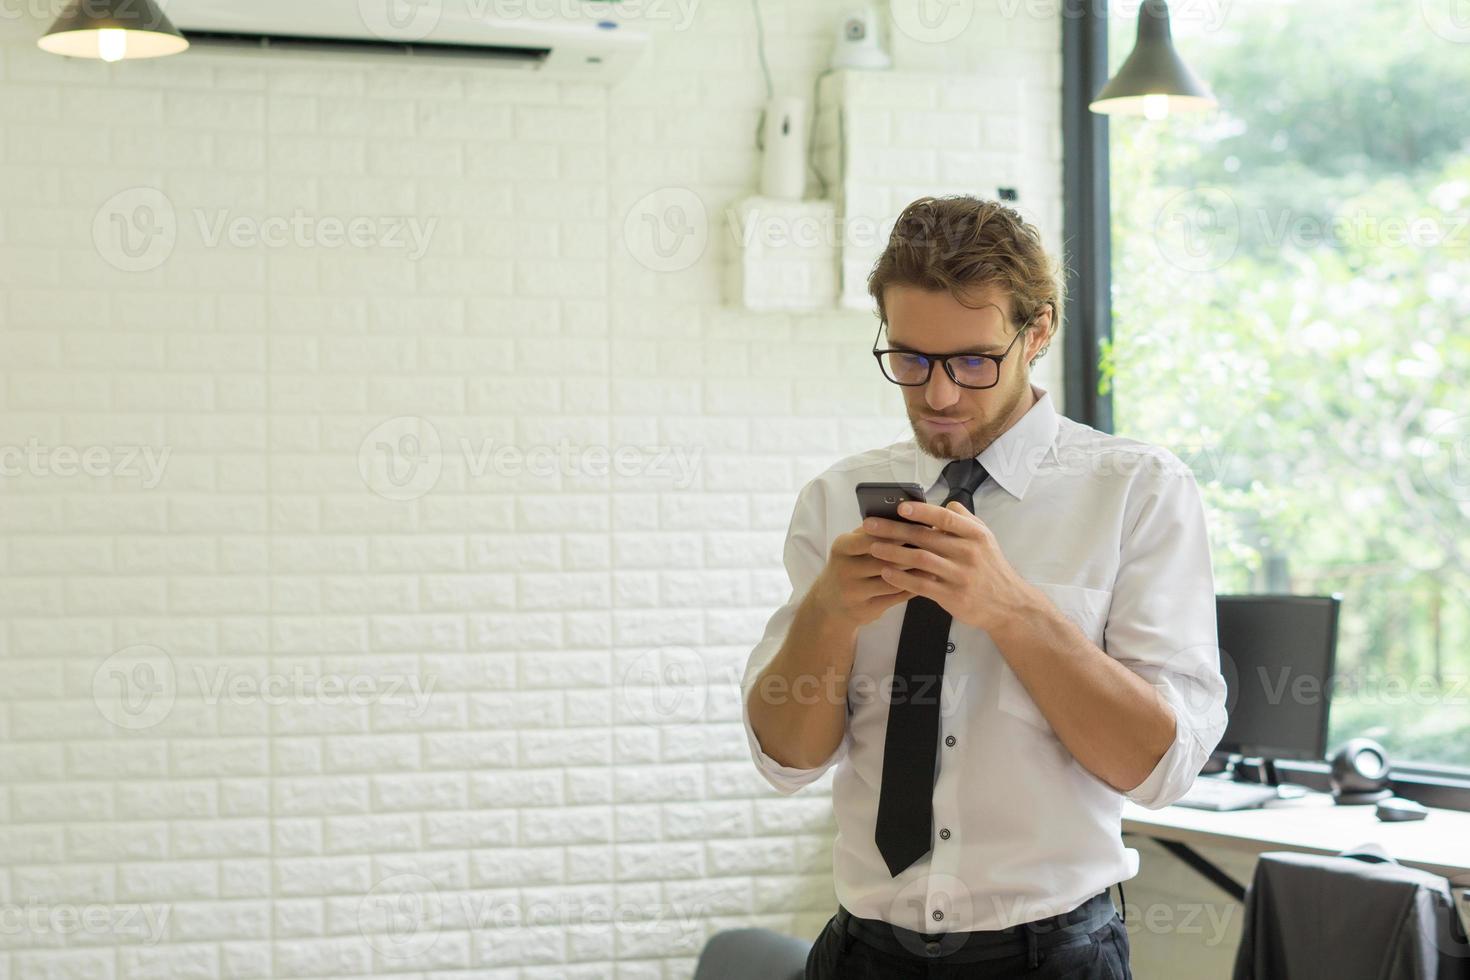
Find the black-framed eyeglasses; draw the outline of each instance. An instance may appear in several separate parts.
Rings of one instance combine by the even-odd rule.
[[[926,353],[907,349],[877,348],[875,337],[873,353],[885,377],[893,383],[904,386],[922,386],[929,382],[935,362],[942,363],[946,373],[957,386],[972,389],[985,389],[995,386],[999,382],[1001,364],[1017,340],[1024,334],[1031,324],[1028,319],[1002,353],[996,354],[963,352],[944,355]],[[880,322],[879,334],[884,327]]]

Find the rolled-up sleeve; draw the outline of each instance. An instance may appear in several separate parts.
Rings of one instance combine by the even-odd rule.
[[[1175,739],[1148,776],[1124,796],[1150,810],[1165,807],[1184,795],[1223,736],[1227,720],[1227,688],[1220,667],[1213,572],[1203,502],[1195,477],[1179,459],[1165,452],[1166,460],[1149,466],[1134,484],[1125,522],[1132,527],[1125,534],[1105,632],[1105,651],[1148,681],[1173,711],[1176,723]]]
[[[807,483],[799,493],[787,531],[784,547],[784,565],[791,587],[789,597],[769,618],[762,637],[750,654],[741,684],[742,715],[749,749],[758,770],[779,793],[789,795],[816,780],[847,753],[850,742],[850,729],[846,730],[838,746],[828,758],[813,768],[800,768],[782,765],[764,752],[752,726],[749,708],[749,697],[759,674],[780,651],[800,603],[825,565],[828,549],[820,486],[816,480]]]

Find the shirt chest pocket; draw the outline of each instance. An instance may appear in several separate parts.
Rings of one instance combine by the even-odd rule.
[[[1032,584],[1046,596],[1062,615],[1075,624],[1086,638],[1101,648],[1111,600],[1111,591],[1078,586],[1033,582]],[[1051,726],[1008,663],[1002,662],[998,706],[1000,710],[1051,734]]]

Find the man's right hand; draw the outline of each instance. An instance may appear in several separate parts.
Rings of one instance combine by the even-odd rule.
[[[837,536],[832,542],[827,563],[810,588],[810,598],[823,614],[855,629],[875,620],[891,607],[913,597],[915,593],[895,587],[881,577],[881,570],[886,563],[870,553],[871,545],[879,540],[859,527]]]
[[[879,573],[885,563],[869,552],[876,539],[859,527],[834,539],[826,562],[797,609],[782,647],[763,669],[747,699],[751,723],[764,752],[782,765],[810,769],[832,756],[841,743],[847,723],[847,678],[853,666],[857,630],[914,594],[886,582]],[[793,693],[811,691],[815,683],[816,696]],[[779,680],[772,691],[767,683]]]

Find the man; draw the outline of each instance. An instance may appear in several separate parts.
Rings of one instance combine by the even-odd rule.
[[[1029,382],[1029,367],[1045,351],[1060,322],[1063,284],[1035,229],[1013,210],[995,202],[955,197],[914,201],[901,215],[868,283],[881,320],[875,350],[884,377],[901,386],[914,438],[843,459],[807,483],[798,495],[783,554],[793,590],[752,652],[742,684],[746,737],[759,770],[780,793],[791,794],[833,767],[832,800],[838,829],[832,856],[838,909],[810,951],[806,977],[1129,977],[1129,941],[1107,889],[1138,873],[1138,854],[1120,839],[1123,799],[1159,809],[1183,795],[1224,733],[1225,684],[1219,668],[1211,563],[1202,503],[1193,474],[1168,450],[1095,430],[1058,414],[1048,392]],[[901,505],[902,520],[860,517],[854,486],[862,481],[918,482],[927,502]]]

